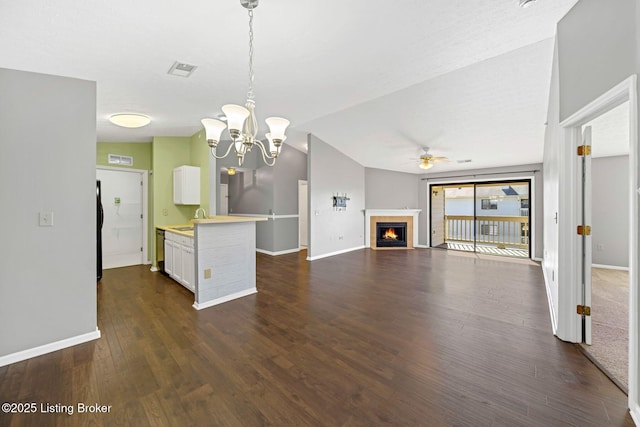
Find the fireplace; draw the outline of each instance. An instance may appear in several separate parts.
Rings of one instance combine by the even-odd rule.
[[[404,250],[413,249],[418,240],[418,230],[417,232],[419,209],[367,209],[365,212],[365,237],[366,247],[376,250],[378,249],[385,250]],[[389,246],[389,243],[396,244],[396,242],[385,240],[381,242],[382,247],[379,246],[377,236],[377,223],[400,223],[400,226],[405,225],[404,240],[407,243],[402,246]],[[400,231],[395,231],[396,236]],[[391,225],[395,228],[396,224]]]
[[[376,222],[376,247],[407,247],[407,222]]]

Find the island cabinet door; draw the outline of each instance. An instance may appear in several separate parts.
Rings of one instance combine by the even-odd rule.
[[[195,289],[194,279],[195,273],[195,264],[194,251],[193,247],[183,246],[182,259],[182,282],[185,287],[193,292]]]
[[[180,283],[182,281],[183,261],[182,262],[183,255],[183,251],[180,243],[176,242],[172,242],[173,246],[173,252],[172,256],[173,260],[173,274],[170,276]]]
[[[171,276],[173,275],[173,255],[174,249],[173,242],[169,240],[165,240],[164,244],[165,256],[165,260],[164,269],[167,274]]]

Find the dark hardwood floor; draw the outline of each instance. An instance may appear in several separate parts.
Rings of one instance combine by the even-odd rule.
[[[308,263],[302,253],[275,257],[257,254],[258,294],[199,311],[192,309],[193,295],[176,283],[144,266],[105,270],[98,292],[98,321],[102,339],[0,368],[0,402],[33,402],[74,406],[74,415],[45,413],[11,415],[0,413],[0,426],[104,425],[229,426],[361,426],[394,425],[425,426],[617,426],[634,425],[626,408],[626,396],[572,345],[552,337],[541,268],[533,263],[443,251],[419,249],[408,251],[357,251]],[[110,413],[76,413],[77,403],[111,405]]]

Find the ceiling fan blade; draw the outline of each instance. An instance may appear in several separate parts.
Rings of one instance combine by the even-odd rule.
[[[446,157],[433,157],[429,160],[431,161],[436,162],[450,162],[450,160]]]

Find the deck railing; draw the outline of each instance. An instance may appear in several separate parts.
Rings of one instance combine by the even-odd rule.
[[[529,216],[485,216],[445,215],[445,241],[473,242],[487,244],[493,244],[499,247],[516,247],[527,248],[529,245]]]

